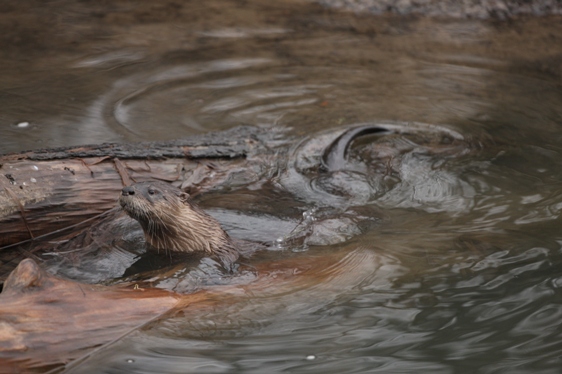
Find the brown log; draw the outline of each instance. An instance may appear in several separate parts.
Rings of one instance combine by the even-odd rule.
[[[191,193],[217,186],[234,172],[248,172],[248,181],[255,177],[254,169],[248,166],[248,156],[264,150],[256,136],[261,130],[251,127],[239,127],[224,132],[207,134],[168,142],[149,142],[133,144],[107,144],[36,151],[0,156],[0,248],[38,237],[74,225],[115,207],[120,189],[132,181],[158,179],[191,187]]]
[[[232,329],[232,319],[246,320],[248,311],[254,309],[256,300],[263,299],[263,306],[259,311],[262,318],[265,312],[273,316],[283,306],[299,304],[325,303],[362,282],[382,265],[371,250],[358,249],[350,252],[344,251],[303,255],[276,261],[258,261],[254,264],[258,277],[249,284],[216,287],[188,295],[180,295],[158,289],[137,289],[134,285],[111,287],[88,285],[61,279],[44,272],[30,259],[25,260],[17,267],[6,281],[4,290],[0,297],[0,367],[7,372],[23,372],[61,367],[70,362],[77,360],[72,366],[77,366],[101,349],[111,349],[111,345],[125,338],[128,333],[141,329],[150,321],[151,329],[158,320],[179,316],[189,319],[204,315],[219,323],[221,313],[225,313],[225,308],[232,308],[225,328]],[[248,309],[240,308],[247,303],[252,306]],[[237,316],[241,311],[246,314]]]
[[[166,291],[158,289],[139,290],[122,288],[113,288],[83,284],[57,278],[40,269],[32,259],[26,259],[15,269],[5,282],[4,290],[0,296],[0,361],[5,361],[1,367],[5,370],[10,367],[15,372],[20,372],[23,361],[28,370],[38,364],[46,366],[79,357],[84,354],[85,349],[110,341],[136,327],[171,309],[178,302],[178,296]]]

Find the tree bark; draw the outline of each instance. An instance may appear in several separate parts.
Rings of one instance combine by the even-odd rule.
[[[231,174],[237,172],[247,172],[250,179],[255,173],[255,168],[248,167],[248,156],[257,154],[265,149],[258,136],[262,130],[252,127],[238,127],[227,131],[196,136],[190,138],[165,142],[148,142],[133,144],[105,144],[34,151],[0,156],[0,249],[33,239],[72,226],[102,213],[116,206],[117,199],[121,188],[135,181],[154,179],[175,182],[193,194],[213,187],[228,179]]]

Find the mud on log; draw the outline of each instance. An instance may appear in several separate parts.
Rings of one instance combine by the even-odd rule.
[[[157,179],[192,187],[191,193],[211,188],[226,180],[234,173],[246,173],[249,181],[256,172],[255,168],[248,167],[248,156],[256,153],[263,148],[259,139],[260,129],[252,127],[238,127],[227,131],[196,136],[186,139],[164,142],[148,142],[133,144],[106,144],[25,152],[0,156],[0,249],[18,243],[66,228],[93,217],[115,207],[119,189],[133,181]]]

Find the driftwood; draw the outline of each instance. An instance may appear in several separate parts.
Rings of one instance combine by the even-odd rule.
[[[294,257],[276,261],[256,263],[257,278],[248,284],[217,287],[188,295],[180,295],[158,289],[144,289],[130,285],[115,287],[107,287],[83,284],[54,277],[40,269],[32,259],[24,260],[11,274],[0,297],[0,371],[8,372],[44,371],[48,369],[63,369],[66,364],[80,372],[79,365],[100,350],[107,349],[124,339],[130,332],[149,329],[160,320],[180,316],[184,318],[218,315],[227,308],[233,308],[226,329],[232,329],[232,319],[246,319],[254,308],[256,299],[263,298],[265,305],[259,311],[261,319],[264,314],[271,314],[272,318],[280,307],[300,303],[321,305],[336,297],[344,290],[349,290],[369,277],[381,265],[372,251],[360,249],[349,252],[341,251],[335,253]],[[250,309],[245,312],[242,306],[250,302]],[[237,316],[235,311],[245,313]]]
[[[191,188],[191,193],[211,188],[218,185],[233,173],[239,172],[250,173],[246,180],[251,180],[254,169],[248,166],[247,157],[263,149],[257,137],[260,129],[249,127],[239,127],[232,130],[168,142],[152,142],[133,144],[107,144],[26,152],[0,156],[0,249],[69,227],[99,214],[115,206],[119,190],[133,181],[156,179],[177,183]]]
[[[178,296],[160,289],[135,290],[131,288],[110,288],[101,286],[82,284],[57,278],[40,269],[32,259],[25,259],[11,274],[6,281],[0,299],[0,366],[4,372],[22,372],[37,366],[46,367],[79,357],[84,354],[84,350],[112,340],[172,308],[178,302]]]

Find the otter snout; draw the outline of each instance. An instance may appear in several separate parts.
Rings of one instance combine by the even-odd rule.
[[[135,193],[135,189],[131,186],[127,186],[122,189],[121,195],[119,199],[119,203],[123,209],[124,208],[127,212],[127,206],[130,202],[132,197],[134,197]]]
[[[122,189],[122,196],[131,196],[135,194],[135,191],[133,187],[131,186],[127,186]]]

